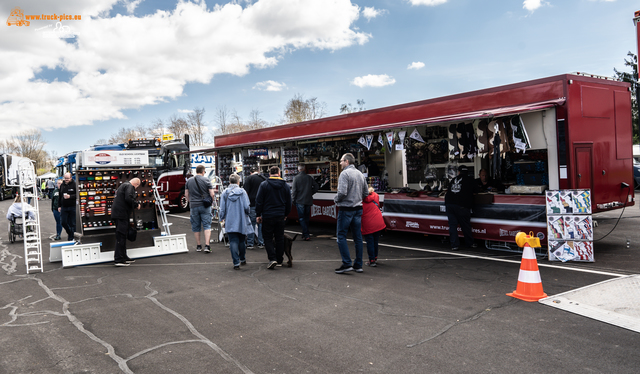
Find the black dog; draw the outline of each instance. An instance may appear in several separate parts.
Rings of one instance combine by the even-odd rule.
[[[292,261],[293,259],[291,251],[292,247],[292,244],[295,240],[299,234],[296,234],[292,237],[289,235],[285,233],[284,236],[284,252],[288,258],[287,265],[287,267],[292,267]]]

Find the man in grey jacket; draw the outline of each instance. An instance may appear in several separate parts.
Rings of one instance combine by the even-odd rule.
[[[292,200],[296,207],[300,224],[303,232],[303,240],[308,241],[310,240],[309,226],[310,218],[310,211],[313,204],[313,195],[318,191],[319,187],[314,178],[306,174],[306,166],[302,164],[297,167],[299,172],[293,180],[292,187]]]
[[[337,240],[340,253],[342,260],[342,266],[334,271],[338,274],[340,274],[351,271],[363,272],[362,266],[363,246],[361,230],[362,206],[362,201],[368,194],[368,187],[364,175],[354,166],[355,160],[354,156],[350,153],[346,153],[341,158],[340,163],[343,168],[338,180],[338,184],[337,193],[334,200],[338,208],[337,227]],[[346,238],[349,229],[351,229],[353,240],[355,244],[356,257],[352,267],[352,262]]]

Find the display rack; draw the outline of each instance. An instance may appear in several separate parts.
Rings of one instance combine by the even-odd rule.
[[[330,185],[331,191],[337,191],[338,186],[339,168],[339,162],[335,161],[331,161],[333,162],[330,162]]]
[[[299,154],[298,148],[285,148],[283,151],[283,169],[282,176],[285,181],[289,183],[293,182],[293,178],[298,174],[298,170]]]
[[[111,217],[113,201],[117,190],[123,183],[135,178],[140,178],[140,185],[136,190],[138,197],[139,209],[134,209],[133,227],[139,232],[145,232],[145,238],[160,234],[155,205],[157,199],[153,190],[153,169],[84,169],[76,171],[80,223],[79,228],[85,239],[96,236],[105,236],[99,240],[110,242],[115,231],[115,226]],[[103,243],[103,248],[109,251],[110,245]],[[136,240],[136,245],[143,241]]]

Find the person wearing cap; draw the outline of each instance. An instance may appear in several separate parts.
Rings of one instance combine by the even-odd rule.
[[[471,209],[473,205],[474,181],[468,174],[468,168],[463,165],[458,168],[456,177],[450,183],[449,188],[445,196],[445,204],[449,225],[450,242],[452,250],[458,250],[460,246],[460,242],[457,229],[460,226],[464,235],[466,247],[476,248],[473,237],[471,224],[470,220],[471,216]]]
[[[250,211],[249,216],[253,230],[256,233],[250,232],[247,236],[247,249],[252,249],[256,243],[259,248],[264,248],[264,242],[262,234],[262,223],[257,223],[256,206],[256,196],[261,183],[267,179],[259,173],[257,167],[254,166],[250,168],[252,174],[246,178],[243,186],[249,198],[250,204]]]

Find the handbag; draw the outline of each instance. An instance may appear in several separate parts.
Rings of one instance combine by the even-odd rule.
[[[193,177],[196,178],[195,181],[195,182],[202,197],[202,200],[203,206],[207,208],[212,206],[213,202],[213,200],[210,194],[205,195],[202,191],[200,184],[197,181],[197,177]]]
[[[127,235],[127,239],[132,242],[133,242],[136,240],[137,236],[137,230],[134,228],[130,226],[128,228]]]

